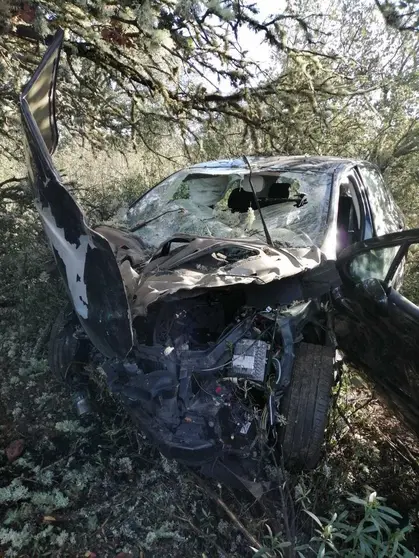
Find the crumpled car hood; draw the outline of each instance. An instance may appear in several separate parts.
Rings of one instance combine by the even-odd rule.
[[[220,239],[209,237],[190,237],[186,235],[178,235],[170,239],[162,245],[150,262],[146,263],[146,253],[139,251],[138,240],[134,236],[130,243],[128,233],[107,227],[98,227],[97,232],[106,237],[113,249],[120,267],[121,273],[127,292],[133,318],[137,316],[145,316],[150,305],[164,298],[171,300],[200,294],[203,289],[242,285],[254,283],[261,285],[292,276],[319,265],[324,258],[319,248],[314,245],[308,248],[288,249],[271,247],[259,241]],[[247,256],[229,262],[228,253],[237,250]],[[166,253],[173,242],[184,242],[185,246]],[[143,263],[139,272],[134,268],[142,259]],[[133,251],[136,255],[135,262],[131,261]],[[225,260],[218,255],[227,252]]]

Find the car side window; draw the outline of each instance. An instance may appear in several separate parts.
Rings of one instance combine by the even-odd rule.
[[[372,278],[384,281],[390,269],[392,263],[400,247],[401,246],[393,246],[374,249],[358,254],[351,262],[349,266],[349,273],[352,279],[357,282]]]
[[[357,254],[350,262],[348,268],[349,275],[353,281],[357,283],[370,279],[377,279],[396,289],[400,288],[404,279],[412,282],[412,276],[417,283],[419,264],[419,244],[413,244],[409,245],[397,244],[396,245],[379,247],[368,251]],[[411,286],[408,290],[417,292]]]
[[[377,236],[379,236],[400,230],[402,225],[400,214],[392,196],[379,171],[372,166],[360,166],[359,169],[366,188],[371,210],[373,216],[375,229]]]

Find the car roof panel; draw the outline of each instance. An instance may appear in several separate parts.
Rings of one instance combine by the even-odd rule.
[[[248,158],[252,166],[252,170],[260,172],[262,171],[269,172],[289,170],[294,169],[302,171],[319,171],[332,173],[340,166],[345,165],[356,164],[356,161],[346,158],[323,156],[307,156],[254,156]],[[232,159],[223,159],[204,162],[188,167],[191,169],[200,169],[247,170],[247,166],[243,159],[238,158]]]

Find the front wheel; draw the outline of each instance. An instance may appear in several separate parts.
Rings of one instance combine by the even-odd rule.
[[[280,435],[285,467],[298,470],[315,468],[320,458],[332,395],[332,388],[334,380],[334,348],[306,343],[301,343],[296,350],[291,382],[282,402],[281,413],[286,419],[286,425],[281,428]]]

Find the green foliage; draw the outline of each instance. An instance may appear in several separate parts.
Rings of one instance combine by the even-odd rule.
[[[252,558],[268,558],[274,556],[282,558],[284,557],[284,551],[286,552],[292,545],[291,541],[286,541],[282,540],[282,537],[274,534],[267,523],[266,528],[269,534],[263,537],[264,542],[263,546],[258,550],[252,547],[255,552]]]
[[[292,19],[306,34],[315,35],[315,30],[310,24],[310,18],[290,10],[266,21],[258,17],[257,4],[246,0],[204,0],[168,2],[164,0],[147,1],[139,3],[119,2],[108,3],[104,0],[63,2],[56,0],[40,0],[35,3],[6,2],[0,12],[0,31],[2,38],[2,89],[0,147],[11,157],[22,156],[16,105],[17,95],[59,26],[65,30],[65,39],[60,77],[60,118],[66,137],[75,133],[102,149],[105,141],[119,148],[128,140],[152,152],[164,153],[161,147],[162,136],[170,137],[173,142],[182,137],[186,145],[196,134],[196,124],[207,121],[211,113],[233,115],[257,127],[261,120],[257,105],[277,87],[276,79],[267,79],[265,83],[252,84],[258,79],[259,69],[236,39],[243,30],[258,33],[261,40],[266,39],[273,50],[284,51],[290,48],[284,40],[284,24]]]
[[[402,543],[412,528],[411,524],[399,528],[399,523],[402,517],[397,511],[384,505],[384,499],[377,496],[376,492],[370,492],[366,498],[362,499],[356,496],[349,496],[348,501],[360,507],[363,515],[358,523],[350,522],[349,517],[349,511],[345,510],[339,514],[334,513],[330,519],[319,518],[307,509],[307,512],[319,528],[315,529],[316,535],[311,539],[311,543],[319,543],[317,554],[318,558],[337,555],[349,558],[361,557],[382,558],[390,557],[401,558],[415,557]]]
[[[307,558],[312,555],[321,558],[338,556],[346,558],[414,558],[414,554],[402,544],[405,540],[407,535],[412,529],[412,525],[399,526],[402,517],[396,510],[384,505],[384,498],[378,497],[375,492],[369,492],[365,500],[353,495],[346,500],[359,508],[350,507],[339,513],[333,513],[329,519],[317,516],[307,508],[305,511],[315,524],[315,533],[308,544],[298,544],[294,546],[294,552],[300,558]],[[274,535],[271,529],[267,526],[269,534],[264,539],[264,544],[262,548],[255,552],[254,557],[270,557],[274,556],[283,557],[285,549],[289,549],[293,544],[289,541],[284,541],[282,535]]]

